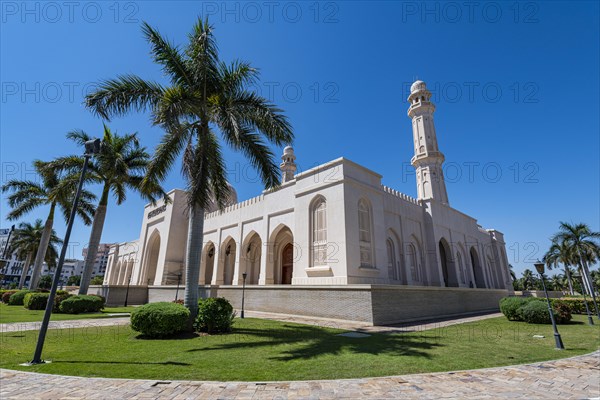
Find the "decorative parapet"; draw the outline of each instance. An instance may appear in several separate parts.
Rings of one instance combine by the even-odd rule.
[[[255,197],[223,208],[222,210],[218,210],[210,213],[205,214],[205,220],[208,219],[213,218],[220,215],[240,209],[249,205],[255,204],[261,202],[264,198],[264,194]]]
[[[416,205],[420,205],[418,199],[412,197],[393,189],[384,185],[381,185],[382,190],[386,193],[401,199],[408,202]]]

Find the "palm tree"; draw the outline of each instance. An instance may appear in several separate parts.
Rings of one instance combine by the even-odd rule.
[[[76,187],[78,181],[77,176],[64,174],[47,167],[47,163],[39,161],[34,161],[34,166],[39,178],[40,182],[11,180],[2,186],[2,192],[12,192],[7,198],[11,211],[7,216],[7,220],[17,220],[40,206],[49,206],[49,213],[45,223],[39,246],[36,255],[29,288],[34,290],[37,286],[42,267],[50,241],[56,208],[62,212],[66,222],[68,220]],[[97,197],[87,190],[82,190],[77,212],[86,225],[90,225],[94,208],[91,202]]]
[[[126,75],[102,82],[98,90],[86,97],[86,106],[105,119],[132,111],[150,110],[153,124],[161,126],[165,133],[148,168],[144,184],[157,179],[161,181],[172,168],[179,155],[183,153],[182,172],[187,182],[187,195],[189,218],[186,258],[185,289],[185,304],[191,311],[191,322],[196,317],[198,305],[198,281],[205,209],[212,203],[222,207],[230,191],[226,178],[226,169],[221,150],[221,140],[235,150],[242,152],[259,172],[263,182],[268,189],[279,185],[279,171],[268,142],[281,147],[293,141],[292,129],[281,109],[248,89],[258,78],[258,72],[247,62],[237,61],[227,64],[220,60],[212,26],[198,18],[183,50],[174,45],[148,24],[143,23],[143,32],[150,45],[154,61],[160,65],[170,81],[169,87],[131,75]]]
[[[522,282],[522,286],[524,290],[530,290],[534,288],[535,286],[535,278],[532,271],[528,269],[525,269],[522,274],[522,279],[521,277]]]
[[[552,276],[549,283],[552,288],[552,290],[558,291],[562,291],[564,289],[565,285],[564,286],[565,281],[565,277],[559,274],[557,274]]]
[[[101,238],[107,210],[108,201],[111,194],[115,197],[117,206],[121,204],[126,200],[126,190],[130,189],[138,192],[147,200],[155,202],[154,195],[161,195],[168,199],[168,197],[157,181],[149,181],[142,190],[141,183],[150,158],[144,147],[140,147],[136,133],[121,136],[116,133],[112,133],[108,127],[104,125],[103,139],[100,153],[88,162],[88,171],[86,175],[86,181],[102,185],[102,193],[95,212],[79,290],[79,294],[87,294],[88,289]],[[84,161],[82,157],[76,156],[61,157],[47,165],[58,170],[77,171],[82,167]],[[82,147],[93,138],[82,130],[68,132],[67,137]]]
[[[33,257],[37,253],[42,237],[44,230],[44,225],[41,219],[36,219],[34,225],[24,222],[20,223],[18,228],[14,232],[14,236],[11,242],[11,253],[16,252],[17,257],[21,260],[25,260],[18,286],[19,290],[23,287],[30,268]],[[52,229],[45,258],[45,260],[49,268],[55,268],[58,255],[57,246],[62,244],[62,240],[57,236],[55,231]]]
[[[554,267],[558,267],[559,263],[563,265],[566,278],[568,282],[569,292],[572,296],[574,294],[573,289],[573,285],[569,267],[577,262],[573,253],[573,249],[568,242],[557,240],[558,241],[553,241],[551,246],[547,253],[544,255],[543,260],[550,271]]]
[[[600,245],[597,243],[600,238],[600,232],[593,232],[587,224],[580,223],[578,224],[571,224],[564,222],[560,222],[559,231],[553,236],[552,241],[564,241],[571,247],[573,255],[579,265],[581,271],[585,286],[592,297],[593,302],[595,306],[598,317],[600,320],[600,310],[597,305],[595,291],[588,266],[588,263],[593,263],[600,255]]]

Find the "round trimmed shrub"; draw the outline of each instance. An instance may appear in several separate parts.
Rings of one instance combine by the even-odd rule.
[[[59,291],[58,290],[54,299],[53,312],[56,313],[60,313],[60,304],[65,300],[71,297],[73,297],[73,295],[65,291]]]
[[[38,293],[30,292],[25,295],[23,303],[24,307],[30,310],[45,310],[49,297],[49,293]]]
[[[524,320],[521,312],[521,308],[533,301],[539,301],[539,299],[532,297],[517,297],[513,296],[511,297],[505,297],[500,300],[500,309],[502,313],[506,316],[508,320],[515,321],[522,321]]]
[[[541,301],[532,301],[527,304],[521,308],[521,312],[523,317],[523,320],[528,323],[539,324],[550,324],[551,322],[547,304]],[[556,313],[553,309],[555,319],[559,319]]]
[[[134,310],[131,315],[131,325],[132,329],[141,333],[146,337],[155,338],[164,338],[185,330],[187,326],[190,315],[190,311],[182,305],[170,302],[158,302],[156,303],[150,303],[139,307]]]
[[[3,303],[8,304],[9,302],[10,297],[15,293],[18,292],[15,290],[7,290],[9,291],[5,291],[2,295],[2,297],[1,299]]]
[[[572,320],[571,306],[570,304],[560,300],[556,300],[551,302],[551,304],[556,316],[556,323],[561,324],[567,323]]]
[[[104,308],[104,304],[103,299],[97,296],[83,295],[78,295],[76,296],[72,296],[65,299],[61,302],[59,308],[60,312],[68,314],[76,314],[88,312],[98,312]]]
[[[16,292],[10,296],[8,304],[11,305],[23,305],[25,295],[28,293],[33,292],[29,290],[21,290]]]
[[[197,331],[211,333],[223,333],[230,332],[232,327],[235,316],[235,313],[231,304],[226,298],[207,298],[199,301],[199,306],[198,315],[193,326]]]

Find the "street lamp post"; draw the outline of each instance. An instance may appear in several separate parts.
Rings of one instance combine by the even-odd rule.
[[[243,320],[244,316],[244,309],[245,291],[245,287],[247,275],[247,271],[242,274],[243,279],[242,298],[241,317]]]
[[[100,139],[95,139],[86,142],[85,146],[84,161],[77,189],[71,210],[59,259],[54,276],[52,286],[49,295],[34,355],[32,361],[26,365],[32,365],[44,363],[41,357],[47,331],[54,303],[56,292],[58,287],[65,258],[73,225],[76,215],[77,208],[82,189],[89,160],[92,156],[99,153],[101,145]]]
[[[572,275],[574,276],[573,277],[581,281],[582,290],[584,298],[584,302],[588,319],[588,324],[590,325],[594,325],[593,318],[591,315],[588,304],[586,295],[586,291],[584,286],[583,277],[581,274],[577,273]]]
[[[561,337],[558,331],[554,315],[549,298],[546,287],[544,279],[544,272],[545,264],[538,260],[534,265],[541,279],[547,303],[551,321],[553,328],[556,346],[557,349],[563,350],[564,348]]]

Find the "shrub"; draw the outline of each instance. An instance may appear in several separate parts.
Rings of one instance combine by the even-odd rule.
[[[2,298],[1,298],[3,303],[8,304],[10,299],[11,295],[17,292],[16,290],[8,290],[2,294]]]
[[[184,305],[184,300],[182,299],[176,299],[178,300],[173,300],[172,302],[177,304]]]
[[[105,297],[97,294],[92,294],[89,296],[94,296],[99,298],[101,299],[103,304],[107,303],[106,302],[106,301]]]
[[[23,303],[24,307],[30,310],[45,310],[49,297],[49,293],[40,293],[30,292],[25,295]]]
[[[539,299],[532,297],[516,297],[506,297],[501,299],[500,304],[500,309],[502,313],[506,316],[508,320],[515,321],[524,321],[523,317],[521,313],[521,308],[525,306],[529,303],[533,301],[539,301]]]
[[[60,312],[70,314],[76,314],[88,312],[97,312],[104,308],[104,303],[102,299],[98,296],[79,295],[77,296],[72,296],[65,299],[60,303],[59,308]]]
[[[554,300],[551,304],[556,316],[556,322],[559,324],[563,324],[569,322],[572,318],[571,310],[571,306],[567,303],[563,301],[559,300]]]
[[[79,275],[73,275],[68,278],[67,283],[68,286],[79,286],[81,281],[81,276]]]
[[[539,324],[550,324],[551,322],[547,304],[545,302],[537,301],[532,301],[527,304],[521,308],[521,312],[523,317],[523,320],[528,323]],[[553,310],[554,315],[555,319],[559,319],[557,313]]]
[[[73,296],[73,295],[65,291],[57,291],[57,293],[54,300],[53,311],[53,312],[58,313],[60,313],[60,304],[65,300]]]
[[[208,298],[199,301],[199,306],[198,315],[194,324],[194,328],[198,331],[210,333],[221,333],[230,332],[233,324],[235,313],[232,306],[228,300],[224,298]]]
[[[158,302],[144,305],[135,309],[131,315],[131,325],[132,329],[139,332],[148,337],[155,338],[167,337],[182,331],[186,329],[190,315],[190,311],[184,306],[170,302]]]
[[[25,294],[32,292],[28,290],[21,290],[16,292],[10,296],[8,304],[11,305],[23,305]]]
[[[553,303],[558,302],[564,303],[569,306],[571,313],[578,314],[586,314],[585,302],[582,296],[581,298],[569,298],[553,299],[552,301]],[[594,305],[592,300],[588,298],[587,300],[588,306],[590,313],[594,313]]]
[[[101,276],[96,276],[91,279],[90,284],[93,285],[102,285],[103,283],[104,277],[103,275]]]

